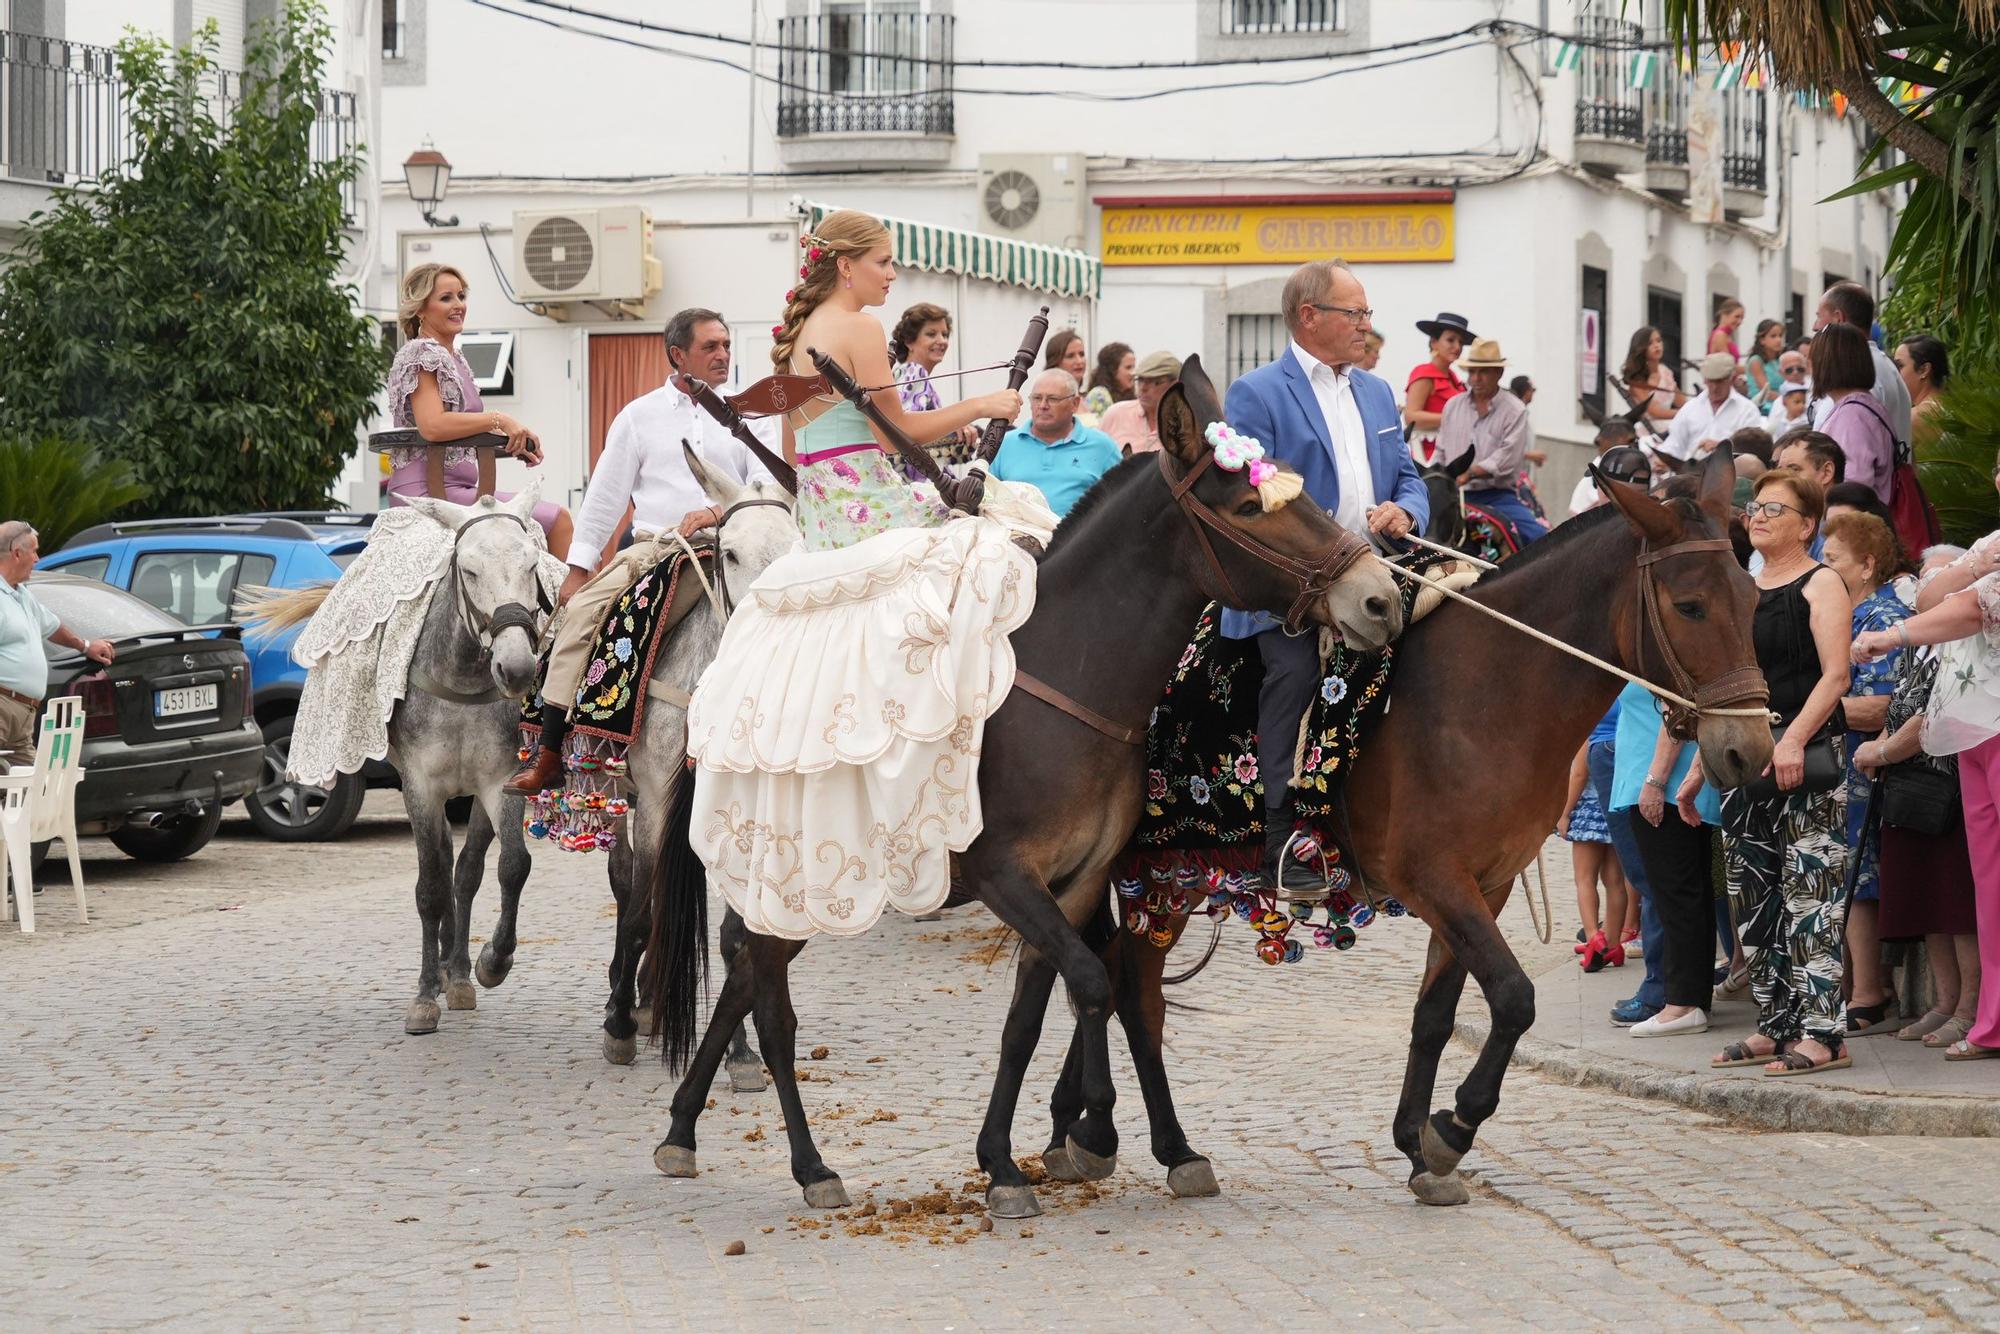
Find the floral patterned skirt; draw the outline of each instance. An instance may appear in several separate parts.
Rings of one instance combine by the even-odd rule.
[[[808,551],[823,551],[848,547],[859,541],[893,529],[939,527],[950,513],[928,484],[914,484],[905,479],[880,448],[871,445],[831,457],[818,457],[799,469],[798,515]]]

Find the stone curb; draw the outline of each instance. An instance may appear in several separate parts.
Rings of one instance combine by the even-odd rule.
[[[1869,1136],[2000,1137],[2000,1100],[1914,1093],[1862,1092],[1814,1085],[1802,1080],[1769,1081],[1760,1077],[1676,1072],[1632,1061],[1607,1065],[1593,1054],[1529,1036],[1517,1044],[1512,1063],[1573,1086],[1604,1089],[1618,1094],[1668,1102],[1765,1130]],[[1485,1041],[1487,1024],[1463,1019],[1456,1025],[1456,1040],[1475,1049]]]

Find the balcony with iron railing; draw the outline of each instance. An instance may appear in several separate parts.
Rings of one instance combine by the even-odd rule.
[[[1764,211],[1768,188],[1766,130],[1768,96],[1761,90],[1736,87],[1723,93],[1722,140],[1722,200],[1725,213],[1734,216],[1753,216]]]
[[[1644,99],[1646,122],[1645,184],[1649,190],[1676,198],[1685,197],[1689,187],[1688,158],[1688,111],[1690,84],[1687,78],[1672,70],[1660,70],[1653,85],[1646,90]]]
[[[125,111],[115,52],[110,48],[0,29],[0,223],[23,220],[28,212],[45,205],[49,187],[89,184],[126,163],[137,149]],[[310,144],[313,161],[329,162],[358,145],[360,123],[357,97],[351,92],[322,88]],[[227,119],[241,102],[242,74],[221,70],[204,81],[200,91],[219,118]],[[352,227],[359,217],[359,182],[350,180],[342,188],[343,215]]]
[[[949,160],[955,127],[952,70],[953,16],[916,11],[830,7],[821,13],[783,17],[779,21],[779,93],[777,129],[786,166],[936,164]]]
[[[1639,95],[1624,76],[1623,64],[1642,33],[1638,24],[1587,13],[1579,19],[1579,36],[1585,46],[1578,65],[1578,88],[1574,142],[1577,161],[1583,168],[1602,175],[1618,175],[1639,169],[1645,161],[1644,118]]]

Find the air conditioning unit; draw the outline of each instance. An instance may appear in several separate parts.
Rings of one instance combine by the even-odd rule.
[[[514,285],[519,299],[544,303],[581,302],[638,303],[659,291],[662,283],[661,263],[653,253],[653,226],[650,214],[643,207],[627,206],[554,212],[517,212],[513,215]]]
[[[1085,160],[1081,154],[982,154],[979,159],[979,212],[982,231],[1011,239],[1069,248],[1083,248],[1086,239],[1087,201],[1085,190]]]

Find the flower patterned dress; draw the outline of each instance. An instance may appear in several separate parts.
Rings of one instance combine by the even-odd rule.
[[[799,488],[797,512],[808,551],[836,550],[895,528],[928,528],[942,525],[950,513],[929,485],[908,482],[876,442],[865,418],[854,405],[843,402],[794,433]]]
[[[1973,748],[2000,732],[2000,572],[1979,578],[1963,596],[1976,597],[1981,611],[1980,628],[1971,634],[1939,646],[1939,670],[1927,709],[1923,733],[1923,748],[1931,755],[1957,754]],[[1955,565],[1980,557],[2000,546],[2000,530],[1979,540]]]
[[[1862,837],[1871,788],[1869,780],[1855,767],[1854,756],[1861,743],[1873,735],[1850,730],[1847,736],[1847,784],[1846,837],[1851,856],[1860,859],[1853,894],[1855,901],[1877,901],[1880,896],[1879,848],[1877,840]],[[1910,609],[1887,584],[1852,609],[1852,635],[1890,629],[1911,615]],[[1900,674],[1903,655],[1899,650],[1870,663],[1850,666],[1850,697],[1893,694]]]

